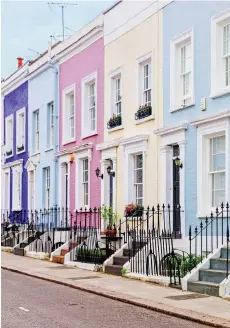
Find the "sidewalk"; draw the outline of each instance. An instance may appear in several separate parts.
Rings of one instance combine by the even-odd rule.
[[[76,268],[68,267],[45,261],[37,260],[25,257],[16,256],[10,253],[1,252],[1,264],[2,268],[62,284],[74,288],[93,293],[132,304],[158,311],[175,316],[195,321],[217,327],[230,327],[230,302],[222,299],[209,296],[200,295],[189,292],[183,292],[177,289],[165,287],[139,281],[84,270]]]

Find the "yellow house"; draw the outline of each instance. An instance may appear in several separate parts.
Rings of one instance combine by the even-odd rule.
[[[101,193],[102,204],[113,204],[113,209],[122,217],[127,204],[131,203],[143,205],[144,207],[156,205],[159,201],[158,178],[159,167],[158,162],[159,146],[158,137],[152,132],[161,127],[163,110],[162,101],[162,9],[168,2],[157,1],[147,2],[122,2],[116,4],[104,13],[104,41],[105,45],[104,86],[104,142],[97,146],[97,150],[101,150],[101,171],[103,175]]]

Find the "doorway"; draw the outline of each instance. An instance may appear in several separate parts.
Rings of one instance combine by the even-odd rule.
[[[180,150],[179,145],[174,145],[173,148],[173,233],[173,237],[176,238],[181,238],[181,225],[180,206],[180,167],[176,164],[176,160],[180,155]]]

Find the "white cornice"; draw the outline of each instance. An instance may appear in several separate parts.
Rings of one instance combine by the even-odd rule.
[[[149,136],[150,135],[145,134],[147,135],[141,135],[133,136],[128,138],[124,138],[120,140],[120,144],[124,146],[125,145],[126,145],[139,142],[146,141],[148,140]]]
[[[87,143],[89,144],[85,144],[80,146],[76,146],[62,151],[58,152],[56,156],[59,157],[70,154],[74,153],[78,153],[84,151],[88,149],[92,149],[93,145],[92,143]]]
[[[2,83],[1,87],[1,91],[2,95],[5,95],[9,93],[14,90],[22,84],[27,81],[28,71],[28,67],[29,63],[27,63],[20,69],[13,74],[7,79]]]
[[[107,141],[100,144],[96,145],[96,150],[99,150],[100,151],[112,148],[117,147],[119,146],[120,140],[118,139],[114,139],[116,140]]]
[[[188,126],[188,123],[186,122],[184,123],[179,124],[181,125],[177,125],[166,127],[156,130],[152,131],[158,136],[166,135],[168,134],[172,134],[179,131],[184,130],[186,130]]]
[[[230,119],[230,109],[226,109],[228,110],[224,110],[220,111],[216,114],[212,115],[208,117],[202,118],[195,120],[191,121],[191,126],[196,126],[196,127],[202,124],[208,123],[219,120],[226,119],[226,118]]]
[[[19,165],[22,165],[23,163],[23,159],[21,159],[11,162],[8,163],[3,165],[2,167],[3,169],[8,168]]]

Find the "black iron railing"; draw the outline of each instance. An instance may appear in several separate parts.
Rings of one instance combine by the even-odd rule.
[[[189,231],[189,262],[188,271],[191,271],[194,267],[193,261],[197,264],[195,266],[201,262],[206,258],[217,249],[223,246],[227,245],[227,255],[229,251],[229,203],[222,203],[220,208],[216,208],[215,214],[211,211],[209,218],[207,215],[204,220],[201,219],[199,226],[195,226],[194,231],[190,224]],[[226,275],[228,275],[228,265],[227,267],[227,271]]]

